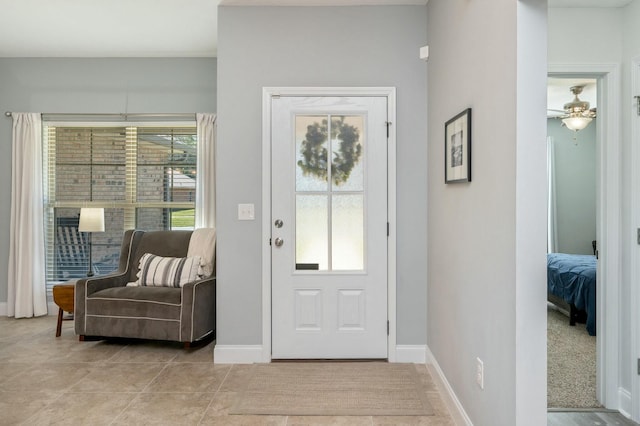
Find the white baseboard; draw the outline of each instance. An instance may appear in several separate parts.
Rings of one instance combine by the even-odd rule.
[[[632,409],[632,405],[631,393],[627,390],[623,388],[618,388],[618,392],[619,406],[618,410],[624,417],[631,418]]]
[[[438,387],[445,403],[456,425],[473,426],[473,424],[464,409],[464,408],[450,385],[433,354],[427,346],[425,349],[427,367]]]
[[[397,345],[396,350],[395,363],[413,363],[426,364],[426,345]]]
[[[214,363],[219,364],[246,364],[259,363],[263,362],[263,350],[262,345],[222,345],[216,344],[214,350]]]
[[[0,302],[0,316],[7,316],[7,302]]]

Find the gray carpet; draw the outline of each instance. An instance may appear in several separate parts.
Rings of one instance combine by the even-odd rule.
[[[406,415],[427,416],[435,414],[426,397],[426,391],[413,364],[394,364],[374,362],[323,363],[303,362],[301,363],[284,363],[258,364],[254,366],[246,388],[235,406],[230,410],[230,414],[353,416],[393,416]]]
[[[548,377],[547,384],[548,408],[597,408],[601,407],[596,398],[596,337],[588,335],[584,324],[580,324],[570,327],[568,317],[550,305],[547,309],[548,355]]]

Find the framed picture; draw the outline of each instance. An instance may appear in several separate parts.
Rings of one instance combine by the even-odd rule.
[[[471,182],[471,108],[468,108],[449,120],[445,124],[445,183],[467,182]]]

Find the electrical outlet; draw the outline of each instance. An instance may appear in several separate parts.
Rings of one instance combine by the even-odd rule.
[[[475,360],[477,361],[476,368],[476,381],[480,389],[484,389],[484,369],[483,362],[479,357]]]

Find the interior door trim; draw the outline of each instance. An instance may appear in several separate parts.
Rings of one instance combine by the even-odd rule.
[[[597,237],[599,247],[598,280],[596,302],[596,322],[597,338],[596,342],[597,364],[596,397],[604,407],[624,411],[626,407],[622,407],[620,393],[622,383],[619,378],[620,370],[620,340],[618,335],[620,327],[620,314],[619,305],[621,272],[620,261],[622,242],[620,212],[621,206],[620,141],[620,64],[588,63],[584,64],[566,63],[553,63],[548,65],[548,77],[594,77],[598,79],[598,104],[603,107],[598,109],[598,120],[596,149],[597,153],[597,193],[596,197],[597,209]]]
[[[640,288],[637,284],[640,279],[640,273],[639,248],[636,241],[631,242],[630,258],[631,262],[631,278],[630,283],[637,283],[631,286],[630,318],[631,348],[631,355],[632,361],[640,358]],[[631,137],[632,161],[634,165],[640,164],[640,150],[637,145],[640,141],[640,119],[637,114],[640,97],[631,112]],[[631,402],[629,412],[633,421],[640,422],[640,375],[635,375],[632,380],[629,398]],[[640,211],[640,172],[637,167],[631,167],[631,189],[632,197],[631,206],[633,218],[637,218]],[[640,95],[640,55],[631,59],[631,85],[632,95]],[[633,219],[631,225],[635,225]]]
[[[387,214],[389,222],[388,253],[388,274],[387,278],[388,292],[387,296],[389,329],[387,345],[389,362],[396,362],[396,189],[396,133],[395,129],[396,117],[396,87],[264,87],[262,97],[262,218],[262,284],[262,362],[267,363],[271,362],[272,313],[271,308],[271,249],[270,245],[271,229],[271,98],[281,96],[319,97],[330,96],[351,97],[362,96],[387,97],[387,115],[390,122],[387,153],[388,169],[387,183],[388,187]]]

